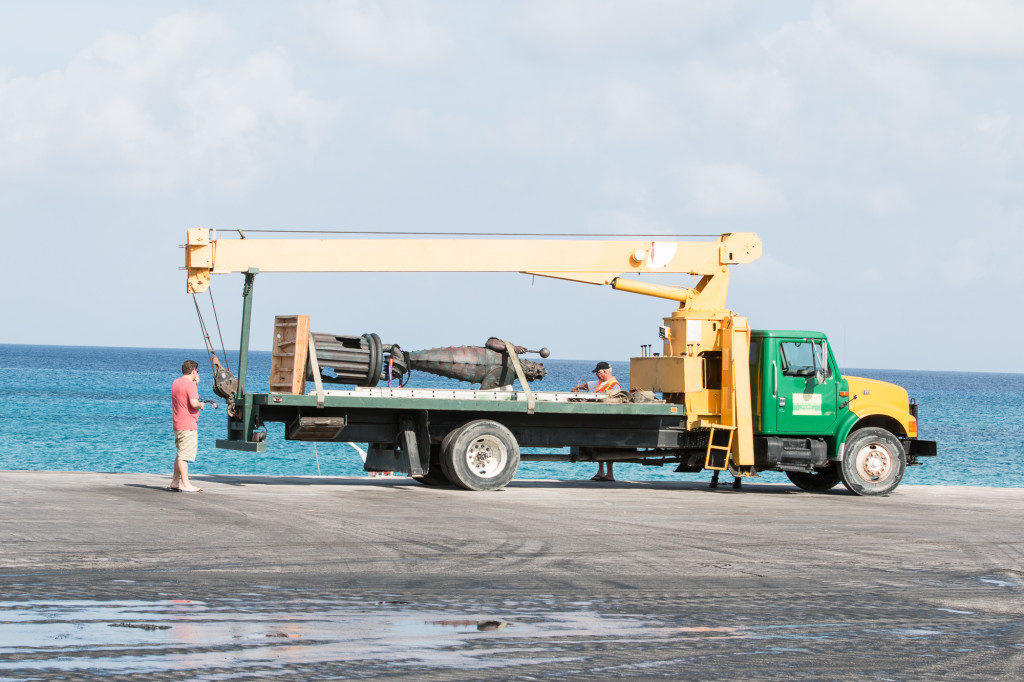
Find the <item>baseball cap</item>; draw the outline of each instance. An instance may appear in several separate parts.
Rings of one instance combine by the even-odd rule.
[[[594,374],[595,373],[601,370],[611,370],[611,364],[602,361],[597,363],[596,367],[592,370]]]

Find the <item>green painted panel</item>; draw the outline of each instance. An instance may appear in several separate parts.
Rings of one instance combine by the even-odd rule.
[[[324,406],[330,408],[367,408],[413,410],[433,410],[514,413],[524,413],[528,410],[526,400],[497,401],[462,399],[377,397],[347,396],[325,396]],[[650,415],[683,416],[685,411],[681,405],[662,403],[612,403],[588,402],[570,403],[537,401],[534,413],[544,414]],[[248,394],[255,405],[280,406],[317,407],[316,395],[262,394]]]

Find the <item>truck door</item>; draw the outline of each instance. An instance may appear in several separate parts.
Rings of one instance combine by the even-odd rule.
[[[777,345],[771,369],[772,379],[772,400],[775,406],[775,433],[782,434],[820,435],[831,433],[837,416],[838,388],[838,374],[832,365],[826,341],[822,339],[774,339]]]

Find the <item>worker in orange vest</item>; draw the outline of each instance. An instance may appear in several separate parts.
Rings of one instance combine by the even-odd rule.
[[[585,391],[597,393],[614,393],[624,390],[612,373],[612,367],[608,362],[598,362],[593,372],[598,376],[596,381],[582,382],[573,388],[573,392]],[[614,481],[613,466],[614,462],[605,462],[601,461],[597,473],[591,480],[594,481]],[[604,469],[607,463],[607,471]]]

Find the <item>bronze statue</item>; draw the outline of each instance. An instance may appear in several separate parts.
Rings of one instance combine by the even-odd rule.
[[[419,351],[408,352],[409,368],[472,383],[481,383],[481,389],[487,390],[511,385],[516,378],[516,374],[504,342],[492,336],[483,347],[475,346],[462,346],[435,348]],[[528,382],[540,380],[546,376],[546,369],[542,363],[520,359],[523,371]],[[524,346],[514,346],[517,354],[529,352]],[[542,352],[542,358],[548,354]]]
[[[494,337],[489,338],[483,346],[457,346],[434,348],[416,351],[405,351],[396,344],[382,344],[377,334],[366,334],[359,337],[313,333],[313,338],[322,380],[328,383],[352,384],[359,386],[376,386],[380,381],[406,383],[409,372],[416,370],[477,384],[485,390],[511,386],[517,376],[504,341]],[[546,375],[546,369],[542,363],[519,359],[527,382],[542,380]],[[524,353],[538,353],[543,359],[551,355],[546,347],[534,352],[516,344],[514,348],[517,356]],[[324,374],[327,369],[333,374]]]

